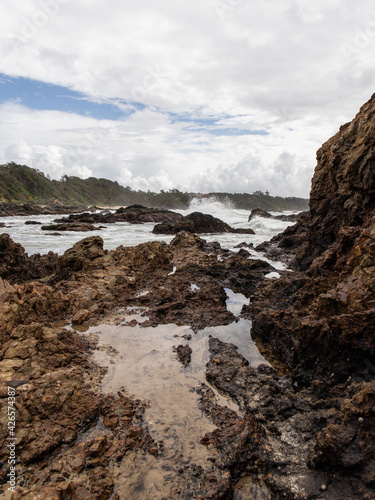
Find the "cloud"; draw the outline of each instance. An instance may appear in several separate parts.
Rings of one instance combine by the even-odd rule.
[[[348,0],[317,1],[313,3],[306,0],[271,0],[264,2],[233,0],[189,1],[114,0],[109,4],[94,0],[36,0],[13,2],[6,0],[0,4],[0,71],[6,75],[21,76],[66,87],[81,93],[93,102],[112,103],[126,112],[119,120],[96,119],[62,111],[36,111],[14,101],[1,105],[0,130],[0,156],[10,161],[13,155],[20,155],[57,177],[61,173],[109,177],[142,189],[177,188],[203,190],[209,185],[224,191],[268,189],[276,194],[307,196],[315,164],[315,150],[345,122],[350,120],[374,90],[373,65],[375,54],[375,21],[372,1],[364,0],[358,5]],[[266,136],[241,135],[249,131],[266,131]]]

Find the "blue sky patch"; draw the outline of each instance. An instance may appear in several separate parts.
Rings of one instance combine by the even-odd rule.
[[[0,104],[13,100],[33,110],[55,110],[69,113],[73,113],[98,119],[120,120],[130,114],[119,108],[116,103],[104,102],[96,102],[83,94],[62,86],[50,84],[22,77],[15,78],[0,73]]]
[[[217,136],[234,136],[257,135],[268,135],[269,131],[262,129],[257,130],[249,129],[244,129],[233,127],[224,127],[220,122],[223,120],[236,118],[230,115],[215,117],[200,118],[187,115],[170,114],[172,123],[179,123],[183,122],[191,124],[184,129],[191,132],[203,132]]]

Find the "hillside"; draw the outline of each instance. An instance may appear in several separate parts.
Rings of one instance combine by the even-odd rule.
[[[274,197],[261,192],[236,194],[228,193],[184,193],[176,189],[165,191],[161,190],[160,193],[136,191],[129,187],[123,187],[115,181],[102,178],[93,178],[83,179],[73,176],[63,176],[60,181],[52,180],[42,172],[24,165],[19,165],[13,162],[0,166],[0,202],[10,202],[47,204],[53,199],[57,199],[66,205],[90,205],[109,206],[139,204],[151,207],[174,209],[186,209],[193,198],[200,198],[204,199],[214,197],[222,202],[231,204],[235,208],[250,210],[254,208],[262,208],[266,210],[306,210],[308,203],[307,199]]]

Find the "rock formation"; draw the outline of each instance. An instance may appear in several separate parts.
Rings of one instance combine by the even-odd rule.
[[[211,215],[198,212],[194,212],[181,218],[180,220],[158,224],[153,229],[153,233],[160,234],[176,234],[182,231],[185,231],[191,233],[223,233],[227,232],[231,233],[248,234],[255,234],[252,229],[233,228],[219,219],[214,217]]]
[[[12,279],[13,285],[0,278],[0,397],[3,404],[7,399],[7,384],[17,389],[17,490],[12,500],[24,497],[110,499],[115,493],[118,462],[141,451],[154,456],[164,453],[162,442],[154,442],[143,420],[145,403],[128,396],[123,391],[108,395],[102,393],[100,387],[103,371],[93,363],[91,353],[95,343],[60,325],[98,324],[106,321],[118,323],[126,317],[125,307],[147,308],[147,319],[141,323],[142,327],[153,326],[163,322],[190,326],[196,331],[205,327],[232,323],[236,318],[227,309],[225,287],[230,286],[249,295],[272,268],[268,263],[249,258],[248,254],[224,252],[218,244],[207,243],[194,234],[179,233],[169,245],[151,242],[132,247],[120,247],[112,251],[104,251],[102,238],[94,236],[81,240],[53,261],[53,269],[40,272],[41,278],[32,282],[33,256],[29,258],[22,247],[3,234],[3,264],[0,271],[2,277]],[[171,491],[172,498],[179,490],[178,498],[191,498],[198,495],[219,499],[231,492],[230,472],[220,470],[212,465],[208,469],[193,464],[181,467],[180,480]],[[0,461],[7,462],[7,415],[2,411],[0,417]],[[184,366],[189,364],[191,349],[189,345],[175,348]],[[0,485],[5,493],[7,468],[3,467],[0,476]]]
[[[256,208],[251,211],[251,212],[248,218],[248,221],[250,221],[255,217],[267,218],[289,222],[295,222],[299,219],[301,215],[307,213],[305,212],[301,212],[296,214],[286,215],[273,215],[266,211],[260,208]]]
[[[338,477],[346,478],[348,491],[352,491],[350,498],[371,498],[370,490],[375,486],[375,426],[375,365],[375,307],[375,155],[374,151],[375,123],[375,95],[363,107],[352,122],[341,127],[339,132],[322,146],[317,155],[318,162],[312,182],[309,215],[303,217],[294,228],[289,228],[263,248],[278,256],[287,250],[289,263],[299,270],[274,281],[263,282],[252,298],[253,334],[271,348],[274,355],[292,372],[295,383],[312,391],[315,397],[325,398],[336,397],[335,413],[324,421],[309,457],[312,468],[329,471],[333,469]],[[361,488],[355,493],[355,483]],[[336,498],[332,493],[326,498]],[[365,428],[357,423],[365,423]]]
[[[317,152],[317,166],[313,177],[309,203],[309,212],[296,225],[292,230],[287,229],[286,235],[279,235],[259,249],[275,251],[275,247],[284,251],[290,249],[294,258],[293,265],[296,269],[305,270],[310,266],[313,260],[324,252],[339,238],[341,229],[347,227],[354,227],[363,228],[365,222],[371,215],[375,208],[375,158],[374,145],[375,123],[375,94],[360,110],[353,121],[342,126],[337,134],[325,143]],[[293,236],[294,242],[290,241]]]
[[[102,228],[100,227],[95,227],[94,225],[87,223],[64,223],[66,224],[60,223],[62,224],[53,224],[45,225],[41,226],[41,229],[45,231],[64,231],[85,232],[99,230]]]
[[[61,204],[57,203],[52,203],[46,206],[41,206],[33,204],[4,203],[3,203],[0,203],[0,214],[2,217],[7,216],[21,216],[42,215],[73,214],[78,212],[87,211],[95,212],[97,209],[97,207],[87,207],[82,205],[80,206],[65,206]]]
[[[97,213],[90,213],[72,214],[68,217],[54,220],[56,223],[65,224],[90,223],[88,224],[99,223],[103,224],[106,223],[126,222],[134,224],[153,223],[157,223],[169,221],[173,221],[181,219],[182,215],[172,211],[155,208],[150,208],[139,205],[132,205],[127,207],[122,207],[118,209],[113,213],[108,210]]]
[[[50,252],[45,255],[36,254],[29,257],[22,246],[12,240],[8,234],[4,233],[0,235],[0,277],[7,280],[11,283],[15,282],[20,283],[34,279],[39,279],[47,276],[55,272],[58,258],[57,254]]]

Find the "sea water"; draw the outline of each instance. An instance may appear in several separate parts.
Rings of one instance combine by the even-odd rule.
[[[0,222],[6,223],[6,227],[0,229],[4,233],[8,233],[14,241],[22,245],[29,256],[36,253],[45,254],[52,250],[60,255],[78,241],[88,236],[99,235],[104,239],[104,249],[113,250],[120,245],[127,246],[133,246],[150,241],[163,241],[168,243],[173,239],[174,235],[161,235],[152,233],[155,223],[133,224],[124,222],[105,224],[104,228],[93,231],[81,232],[64,231],[57,235],[52,231],[45,231],[41,229],[41,225],[30,225],[24,223],[31,220],[40,222],[44,225],[51,224],[54,220],[64,216],[48,215],[31,216],[0,217]],[[227,233],[213,234],[201,234],[200,236],[208,242],[217,241],[221,244],[222,248],[238,251],[235,247],[242,242],[256,246],[261,243],[270,239],[294,223],[256,217],[248,223],[249,211],[234,208],[230,203],[223,203],[214,198],[202,199],[193,199],[187,210],[175,210],[183,215],[197,211],[215,216],[227,223],[234,228],[250,228],[255,231],[255,235]],[[255,256],[260,256],[254,252],[250,252]]]

